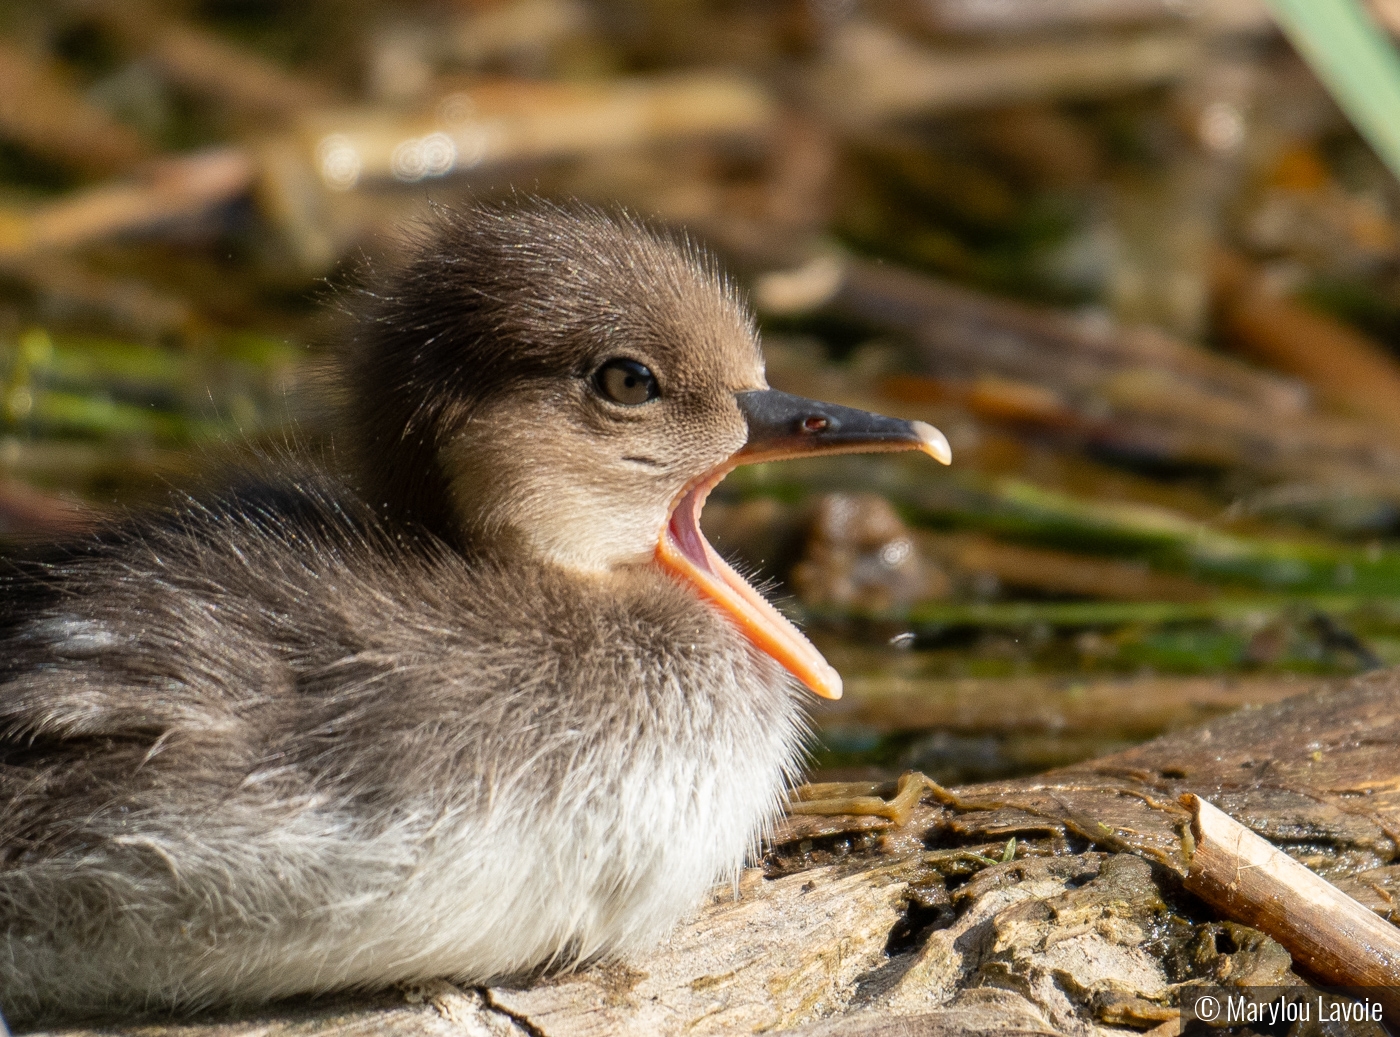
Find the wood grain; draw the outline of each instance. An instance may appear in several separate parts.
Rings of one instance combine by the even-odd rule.
[[[1400,930],[1215,807],[1194,795],[1186,794],[1180,800],[1192,812],[1191,831],[1195,843],[1184,885],[1224,915],[1267,933],[1288,949],[1299,967],[1330,985],[1374,987],[1392,1017],[1400,1017]]]

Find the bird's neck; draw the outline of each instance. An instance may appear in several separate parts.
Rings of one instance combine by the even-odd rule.
[[[442,470],[434,447],[407,437],[393,443],[391,448],[375,443],[362,444],[356,481],[362,494],[379,519],[393,532],[410,535],[415,539],[425,533],[468,555],[479,553],[479,545],[474,545],[467,531],[463,529],[451,505],[448,477]]]

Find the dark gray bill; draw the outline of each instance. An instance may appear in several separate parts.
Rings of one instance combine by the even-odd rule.
[[[903,420],[768,389],[736,392],[736,400],[748,423],[748,441],[733,460],[742,464],[819,454],[921,450],[946,465],[951,463],[951,451],[944,433],[924,422]]]

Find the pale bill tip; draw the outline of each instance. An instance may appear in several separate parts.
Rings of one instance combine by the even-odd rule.
[[[938,429],[924,422],[915,421],[910,423],[920,443],[919,449],[943,464],[950,465],[952,460],[952,455],[950,445],[945,435]]]
[[[826,671],[822,676],[819,688],[810,689],[820,697],[830,700],[839,700],[843,694],[843,679],[837,671],[827,663]]]

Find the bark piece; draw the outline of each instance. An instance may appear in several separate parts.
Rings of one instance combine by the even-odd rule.
[[[841,1011],[854,997],[857,977],[884,963],[884,946],[899,916],[908,883],[927,869],[916,857],[852,874],[834,866],[765,882],[756,871],[747,874],[738,901],[724,893],[692,923],[681,928],[655,953],[625,965],[613,965],[547,981],[527,989],[492,988],[491,1002],[549,1037],[663,1037],[670,1034],[728,1034],[792,1026]]]
[[[1031,1003],[1011,992],[988,989],[968,992],[974,996],[961,999],[959,1003],[936,1011],[914,1015],[895,1015],[877,1010],[850,1014],[784,1032],[789,1037],[976,1037],[987,1033],[1010,1037],[1050,1037],[1058,1032]]]
[[[1378,987],[1376,995],[1394,1017],[1400,1014],[1400,929],[1373,913],[1208,802],[1188,793],[1181,800],[1192,813],[1191,828],[1194,844],[1184,885],[1223,914],[1270,934],[1290,950],[1298,966],[1330,985]]]

